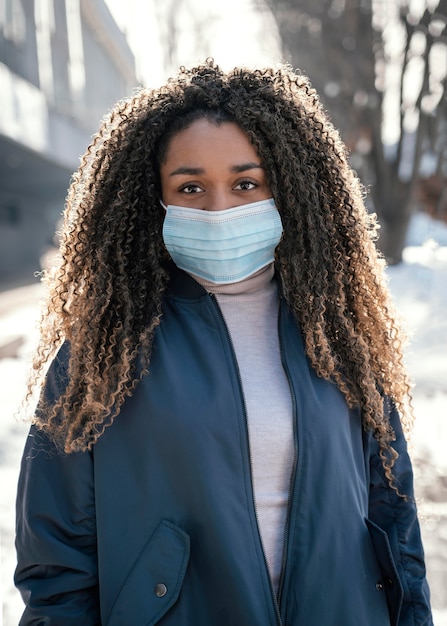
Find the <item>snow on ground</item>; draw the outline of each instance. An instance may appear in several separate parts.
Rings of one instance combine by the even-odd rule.
[[[391,290],[398,309],[404,318],[413,338],[406,352],[406,361],[411,375],[416,384],[414,391],[414,402],[416,421],[411,443],[415,472],[415,482],[434,610],[435,626],[447,626],[447,349],[447,226],[422,215],[416,215],[412,222],[402,264],[388,269]],[[0,294],[0,340],[23,338],[23,343],[18,349],[19,357],[0,359],[0,404],[2,411],[0,418],[0,527],[1,539],[0,568],[3,612],[0,618],[0,626],[16,626],[23,606],[12,584],[15,555],[13,545],[14,503],[18,468],[27,427],[12,418],[20,401],[25,385],[25,364],[36,339],[35,326],[41,289],[39,285]]]
[[[415,386],[413,391],[416,422],[410,443],[415,473],[415,485],[426,556],[428,576],[431,588],[435,626],[447,626],[447,380],[447,226],[424,215],[415,215],[408,236],[408,246],[404,251],[404,263],[388,269],[391,291],[398,309],[406,321],[406,326],[411,336],[409,345],[406,350],[406,362]]]
[[[16,626],[23,610],[21,598],[13,586],[12,579],[15,563],[14,538],[14,511],[15,495],[18,471],[25,438],[29,427],[14,417],[19,406],[25,390],[27,366],[30,354],[37,340],[36,326],[35,322],[38,312],[38,302],[42,292],[41,286],[37,284],[0,294],[0,345],[23,338],[23,344],[18,348],[19,358],[5,358],[0,360],[0,405],[1,409],[0,420],[0,577],[0,598],[3,610],[0,616],[0,626]]]

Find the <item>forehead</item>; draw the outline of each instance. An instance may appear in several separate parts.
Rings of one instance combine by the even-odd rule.
[[[225,122],[217,124],[204,119],[198,119],[186,128],[180,131],[172,137],[168,145],[163,166],[176,163],[186,160],[189,164],[200,159],[207,162],[225,159],[260,161],[256,149],[250,141],[246,133],[236,124],[232,122]]]

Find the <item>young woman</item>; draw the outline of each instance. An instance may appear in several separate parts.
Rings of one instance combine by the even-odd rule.
[[[408,381],[402,365],[400,334],[383,278],[383,265],[374,248],[374,222],[364,209],[360,187],[347,162],[345,150],[307,80],[286,68],[224,73],[210,61],[192,70],[184,69],[159,90],[143,90],[111,111],[84,157],[68,194],[60,266],[52,278],[35,368],[39,375],[52,360],[23,458],[17,501],[17,584],[27,605],[20,624],[131,626],[419,626],[432,624],[419,528],[413,494],[412,473],[402,427],[408,425]]]

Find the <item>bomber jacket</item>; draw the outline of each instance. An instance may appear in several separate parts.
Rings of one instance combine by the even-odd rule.
[[[404,499],[387,485],[375,438],[362,428],[359,409],[350,409],[336,385],[317,376],[306,357],[299,326],[281,296],[278,325],[282,359],[293,397],[295,452],[284,541],[282,572],[278,597],[273,594],[259,533],[252,486],[249,444],[243,394],[229,334],[216,299],[182,271],[175,269],[164,299],[162,321],[155,335],[149,374],[140,383],[115,420],[89,452],[59,454],[44,432],[31,428],[23,457],[17,497],[17,567],[15,579],[26,605],[20,625],[77,626],[365,626],[428,626],[432,624],[421,540],[414,499],[412,469],[396,408],[388,401],[390,420],[397,436],[393,446],[399,453],[394,475]],[[65,343],[49,369],[45,392],[50,400],[57,397],[66,382],[69,346]]]

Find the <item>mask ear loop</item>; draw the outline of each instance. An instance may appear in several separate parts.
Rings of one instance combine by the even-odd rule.
[[[165,209],[166,212],[168,207],[167,206],[167,204],[166,206],[161,198],[159,200],[160,205]]]

